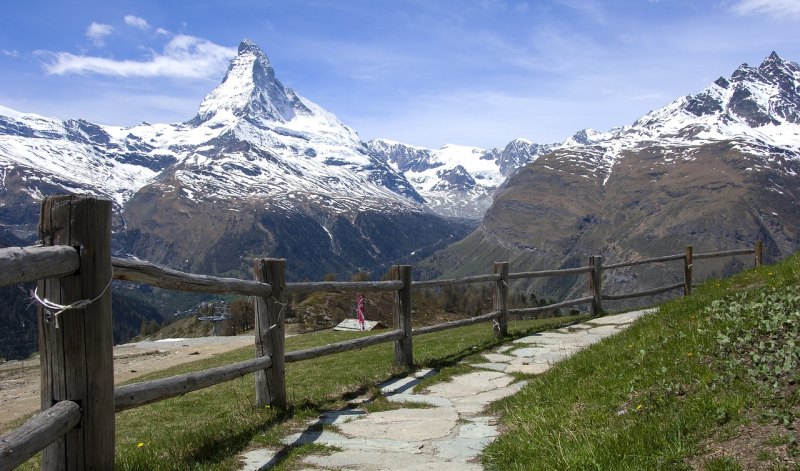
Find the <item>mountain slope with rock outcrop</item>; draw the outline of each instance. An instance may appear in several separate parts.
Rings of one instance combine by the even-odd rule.
[[[720,78],[700,93],[681,98],[640,118],[634,124],[603,133],[589,130],[577,134],[551,153],[545,154],[513,175],[498,191],[479,228],[469,236],[426,261],[422,270],[429,275],[458,275],[487,272],[492,261],[509,260],[519,270],[564,268],[586,265],[589,255],[602,255],[608,263],[683,252],[684,245],[693,245],[696,252],[753,247],[754,241],[763,239],[767,261],[786,256],[800,248],[800,116],[800,67],[773,54],[757,67],[742,65],[728,78]],[[679,282],[683,276],[680,267],[659,264],[606,272],[604,283],[609,293],[628,292]],[[556,297],[570,296],[586,290],[585,276],[541,280],[531,287],[539,294]],[[725,275],[753,260],[742,258],[697,262],[698,276]]]

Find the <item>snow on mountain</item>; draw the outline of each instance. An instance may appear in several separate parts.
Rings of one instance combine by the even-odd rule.
[[[645,115],[632,124],[603,133],[592,130],[580,131],[561,144],[560,148],[586,147],[583,152],[590,157],[585,165],[594,167],[603,178],[603,185],[610,178],[614,165],[623,152],[658,142],[662,147],[680,149],[720,141],[733,140],[742,148],[769,159],[778,154],[800,159],[800,65],[787,61],[774,52],[756,68],[743,64],[728,78],[721,77],[698,94],[682,97],[663,107]]]
[[[249,273],[250,258],[270,256],[292,258],[294,279],[313,279],[329,272],[348,276],[358,269],[383,273],[390,264],[422,257],[465,235],[474,225],[465,221],[448,220],[432,212],[408,180],[362,142],[357,133],[326,110],[281,84],[264,52],[250,41],[243,41],[221,84],[204,97],[195,117],[182,123],[162,124],[143,123],[132,127],[99,126],[81,120],[62,121],[0,108],[0,222],[25,239],[34,238],[39,202],[44,195],[71,192],[104,195],[114,200],[115,251],[191,271],[233,274]]]
[[[107,128],[79,120],[62,121],[28,113],[22,113],[0,106],[0,180],[3,190],[7,191],[6,182],[13,174],[23,182],[17,188],[37,199],[41,197],[41,185],[51,184],[69,191],[80,191],[108,197],[118,206],[122,205],[135,191],[155,179],[161,169],[174,160],[168,152],[162,152],[135,139],[123,135],[116,139],[107,132]]]
[[[145,185],[179,186],[182,197],[192,200],[217,201],[235,198],[290,210],[314,205],[336,213],[352,213],[365,210],[423,211],[422,199],[401,175],[370,153],[354,131],[340,122],[333,114],[287,88],[277,79],[266,55],[252,42],[245,40],[232,60],[223,82],[204,98],[194,119],[180,124],[143,124],[128,128],[95,125],[81,121],[60,121],[0,108],[0,169],[30,169],[37,177],[30,176],[30,195],[37,195],[37,181],[44,180],[66,191],[85,191],[109,196],[120,206]]]
[[[474,219],[482,217],[492,201],[492,195],[511,173],[523,165],[533,161],[540,155],[552,149],[554,145],[539,145],[523,139],[515,139],[503,148],[486,149],[460,145],[448,144],[437,150],[409,145],[386,139],[375,139],[366,143],[369,148],[388,162],[397,171],[403,173],[431,209],[440,214]]]

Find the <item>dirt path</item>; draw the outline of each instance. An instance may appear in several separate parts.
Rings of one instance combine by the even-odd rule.
[[[208,337],[146,341],[114,346],[114,384],[119,384],[155,371],[161,370],[176,365],[186,363],[243,347],[254,345],[254,338],[252,334],[232,337]],[[0,432],[5,432],[19,419],[40,409],[40,371],[38,359],[9,362],[0,365],[0,428]]]

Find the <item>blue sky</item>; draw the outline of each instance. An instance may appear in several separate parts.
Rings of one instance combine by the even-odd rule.
[[[502,146],[517,136],[541,143],[561,141],[583,127],[604,130],[626,124],[682,95],[699,92],[720,75],[729,76],[743,61],[756,66],[773,50],[789,61],[800,61],[800,0],[629,0],[625,1],[561,0],[371,0],[89,1],[51,1],[29,0],[4,3],[0,23],[0,104],[24,112],[117,125],[184,121],[193,117],[202,98],[220,82],[240,40],[250,38],[264,49],[283,83],[334,113],[366,139],[382,137],[433,148],[449,143],[490,147]]]

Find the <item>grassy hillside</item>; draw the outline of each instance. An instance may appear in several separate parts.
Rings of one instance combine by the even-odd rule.
[[[518,395],[493,405],[494,411],[500,414],[507,432],[486,450],[483,461],[488,469],[627,469],[631,470],[658,469],[797,469],[800,459],[796,431],[800,402],[797,384],[800,372],[800,255],[779,264],[752,270],[727,280],[708,282],[692,296],[664,304],[659,314],[642,319],[628,330],[572,357],[533,381]]]
[[[283,436],[299,428],[322,411],[343,406],[349,400],[361,394],[379,395],[374,385],[402,372],[393,365],[393,344],[383,344],[359,350],[287,365],[287,391],[290,403],[289,411],[254,408],[254,379],[252,373],[239,379],[175,398],[117,414],[116,430],[117,468],[125,470],[183,470],[187,469],[224,470],[238,469],[236,456],[249,447],[278,445]],[[414,343],[416,365],[443,368],[455,365],[463,359],[475,357],[483,350],[500,344],[488,323],[420,336]],[[174,367],[136,380],[141,381],[199,370],[252,358],[252,346],[211,358]],[[363,336],[369,333],[320,331],[286,339],[287,352]],[[510,323],[510,333],[516,337],[574,322],[576,318],[563,317],[543,320],[514,321]],[[308,447],[294,448],[277,469],[289,469],[296,455],[304,453]],[[20,468],[28,470],[39,469],[34,458]]]
[[[795,429],[800,402],[797,386],[800,347],[800,255],[779,264],[749,271],[730,279],[706,283],[692,296],[662,305],[661,312],[641,319],[628,330],[580,352],[542,375],[528,378],[531,383],[518,394],[491,406],[502,419],[504,434],[486,450],[483,459],[487,469],[558,469],[562,470],[649,469],[795,469],[800,460]],[[290,410],[254,409],[253,375],[187,395],[117,414],[117,468],[129,470],[160,469],[237,469],[236,455],[251,447],[277,445],[282,437],[326,409],[340,407],[359,394],[378,395],[373,385],[401,372],[392,366],[392,346],[387,344],[286,366]],[[476,359],[480,352],[499,344],[485,324],[420,336],[414,343],[416,365],[442,368],[438,381],[464,368],[457,363]],[[361,336],[359,332],[318,332],[287,339],[287,351],[295,350]],[[252,357],[252,347],[165,371],[141,380],[198,370]],[[510,325],[511,339],[573,320],[564,318],[515,322]],[[276,469],[291,469],[297,458],[311,448],[291,448]]]

